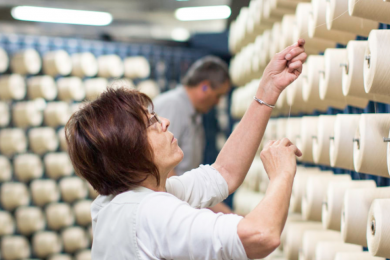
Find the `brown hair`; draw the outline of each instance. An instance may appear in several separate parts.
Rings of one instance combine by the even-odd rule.
[[[147,106],[153,106],[151,99],[138,91],[121,88],[115,89],[109,88],[97,99],[89,103],[73,114],[65,127],[65,131],[69,154],[76,174],[85,179],[102,195],[116,195],[137,186],[150,175],[154,176],[159,184],[160,178],[158,170],[153,161],[153,153],[147,138],[146,124],[148,116]]]

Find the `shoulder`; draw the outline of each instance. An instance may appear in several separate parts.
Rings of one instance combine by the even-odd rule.
[[[168,209],[166,210],[172,209],[179,205],[185,204],[187,205],[189,204],[183,201],[182,201],[173,195],[167,192],[152,192],[154,193],[150,194],[143,199],[139,205],[139,211],[147,211],[149,212],[154,211],[158,211],[161,209]]]

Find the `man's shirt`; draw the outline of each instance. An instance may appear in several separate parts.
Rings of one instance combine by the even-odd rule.
[[[176,174],[180,176],[185,172],[197,168],[202,163],[205,144],[205,135],[202,120],[202,115],[196,111],[189,98],[185,88],[181,86],[160,95],[154,99],[154,110],[157,114],[170,120],[170,125],[168,130],[172,132],[177,139],[179,147],[183,150],[184,156],[183,160],[179,163],[175,169]]]

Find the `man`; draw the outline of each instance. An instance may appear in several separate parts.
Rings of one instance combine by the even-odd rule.
[[[182,85],[159,96],[153,101],[155,108],[155,112],[163,117],[167,118],[171,121],[170,130],[178,140],[178,145],[182,148],[184,155],[183,159],[170,175],[181,175],[187,171],[196,168],[202,163],[205,144],[205,135],[202,122],[202,114],[206,113],[218,103],[221,97],[228,93],[231,87],[231,82],[228,69],[227,64],[219,58],[212,56],[207,56],[195,62],[188,71],[182,81]],[[220,203],[211,209],[215,212],[231,213],[230,209],[224,204]]]

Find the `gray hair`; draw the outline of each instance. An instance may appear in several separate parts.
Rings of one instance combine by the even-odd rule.
[[[231,81],[227,64],[221,59],[215,56],[207,56],[198,60],[191,66],[182,80],[182,85],[189,87],[195,87],[203,81],[208,80],[210,83],[212,88],[215,89],[219,88],[222,84],[226,82],[226,81],[231,82]]]

